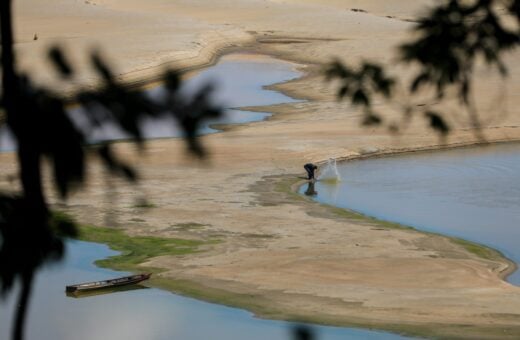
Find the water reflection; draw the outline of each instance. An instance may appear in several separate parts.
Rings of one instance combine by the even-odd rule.
[[[315,192],[315,185],[314,181],[309,181],[307,185],[307,188],[304,193],[308,196],[314,196],[318,194],[316,190]]]
[[[152,340],[173,339],[259,339],[286,340],[291,338],[291,323],[256,319],[248,312],[174,295],[157,289],[131,289],[113,294],[96,294],[84,299],[69,298],[63,293],[66,283],[103,280],[122,274],[95,267],[92,263],[98,259],[116,254],[105,246],[80,242],[68,242],[68,255],[64,262],[45,269],[37,274],[26,327],[26,339],[50,340],[73,339],[148,339]],[[214,67],[202,72],[189,81],[186,90],[208,79],[218,79],[216,100],[226,107],[233,108],[242,106],[265,105],[294,101],[293,99],[276,92],[263,89],[264,85],[283,81],[299,76],[293,69],[293,65],[264,58],[260,61],[226,59]],[[397,335],[355,329],[313,326],[318,340],[353,339],[402,339]],[[0,303],[0,339],[9,339],[17,293],[17,288]],[[166,121],[159,122],[145,121],[145,138],[173,137],[178,136],[178,131]],[[224,123],[239,123],[263,119],[269,114],[228,109]],[[113,127],[107,126],[95,132],[93,141],[107,139],[125,139],[125,135]],[[5,131],[0,136],[3,150],[12,150],[14,146]],[[160,87],[149,91],[149,96],[161,96]],[[201,133],[215,132],[208,124]],[[82,108],[74,108],[70,114],[75,115]],[[218,74],[226,76],[220,79]]]
[[[217,132],[212,126],[216,124],[234,124],[258,121],[265,119],[271,113],[263,112],[244,111],[236,108],[247,106],[260,106],[292,102],[298,101],[279,92],[265,89],[266,85],[278,83],[294,79],[302,74],[295,69],[295,64],[278,60],[265,56],[244,57],[243,55],[231,55],[225,57],[214,66],[199,72],[184,82],[182,92],[187,93],[193,93],[209,82],[215,85],[215,89],[212,98],[215,103],[225,108],[223,117],[217,120],[207,122],[199,131],[200,135]],[[164,117],[160,119],[146,119],[141,122],[145,138],[149,139],[156,138],[181,137],[181,130],[172,117]],[[94,143],[104,140],[123,140],[129,137],[113,124],[104,124],[92,128],[92,134],[90,142]],[[11,151],[15,149],[15,144],[9,132],[5,127],[0,127],[0,151]],[[72,118],[76,124],[86,124],[81,118],[85,116],[80,106],[69,109]],[[147,90],[147,95],[154,99],[165,95],[164,89],[160,86]]]
[[[341,164],[339,168],[342,181],[333,186],[326,183],[317,182],[318,201],[355,210],[374,217],[416,227],[420,229],[460,237],[492,247],[501,251],[515,262],[520,264],[520,144],[508,144],[474,148],[468,148],[438,152],[407,155],[350,162]],[[516,271],[508,279],[511,283],[520,284],[520,273]]]
[[[252,58],[246,58],[240,55],[231,55],[224,58],[214,66],[198,73],[183,84],[182,92],[189,94],[194,92],[209,82],[215,86],[212,98],[214,103],[226,109],[222,118],[207,122],[199,131],[200,135],[217,132],[212,126],[219,124],[236,124],[263,120],[271,114],[264,112],[243,111],[235,108],[246,106],[259,106],[293,102],[297,101],[277,91],[266,90],[264,86],[289,80],[297,77],[301,74],[295,70],[295,65],[290,63],[277,60],[275,62],[271,57],[256,56]],[[171,118],[158,119],[147,119],[142,122],[145,138],[180,137],[180,129]],[[103,126],[102,130],[96,131],[96,139],[126,139],[125,135],[110,126]],[[161,86],[148,90],[148,95],[153,98],[161,98],[165,93]]]
[[[67,298],[63,292],[68,282],[102,280],[123,274],[96,267],[93,263],[96,259],[116,255],[107,246],[79,241],[69,241],[67,245],[68,256],[63,263],[47,268],[38,274],[27,324],[27,339],[52,340],[122,339],[127,340],[169,340],[173,339],[192,340],[222,339],[275,340],[290,340],[292,324],[278,321],[263,320],[255,318],[249,312],[179,296],[157,289],[131,289],[114,294],[93,295],[84,299]],[[400,335],[354,329],[316,326],[312,327],[316,340],[371,339],[403,339]],[[12,316],[15,301],[12,294],[0,306],[0,339],[8,339]]]

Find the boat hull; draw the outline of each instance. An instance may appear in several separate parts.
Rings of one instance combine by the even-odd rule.
[[[81,292],[101,289],[120,286],[129,285],[135,284],[141,282],[150,278],[151,273],[147,273],[143,274],[139,274],[107,280],[90,282],[66,286],[66,292]]]

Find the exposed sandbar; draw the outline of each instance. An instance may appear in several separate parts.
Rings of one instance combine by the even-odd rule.
[[[240,49],[256,51],[307,64],[305,77],[276,87],[282,91],[310,101],[270,107],[277,114],[268,121],[244,125],[203,138],[213,155],[209,164],[198,164],[185,157],[181,140],[158,140],[149,142],[145,156],[136,156],[131,144],[118,143],[121,154],[137,162],[145,180],[140,188],[118,183],[115,194],[107,195],[105,176],[94,164],[88,189],[72,197],[67,208],[82,222],[105,226],[107,213],[113,218],[112,224],[124,229],[131,235],[152,235],[206,239],[217,237],[221,242],[200,253],[183,257],[167,256],[152,259],[148,264],[166,269],[161,277],[189,283],[195,288],[191,293],[211,299],[219,294],[237,297],[235,303],[267,316],[406,331],[411,333],[456,337],[520,337],[520,289],[501,279],[511,264],[498,255],[483,258],[445,237],[394,227],[310,202],[290,192],[289,187],[296,182],[305,162],[441,147],[441,141],[426,127],[423,119],[414,119],[402,136],[391,136],[384,128],[362,129],[358,112],[335,100],[335,87],[324,83],[318,67],[336,56],[353,63],[363,56],[388,64],[393,62],[393,47],[407,37],[411,22],[423,4],[435,1],[396,1],[390,12],[385,1],[369,1],[364,9],[361,1],[208,1],[153,0],[45,1],[17,1],[17,50],[20,56],[20,68],[36,74],[39,81],[62,86],[63,91],[72,91],[47,72],[42,56],[46,44],[59,41],[67,46],[81,71],[77,84],[91,86],[95,83],[83,54],[93,45],[102,47],[116,65],[122,80],[150,79],[166,64],[179,68],[198,67],[212,62],[221,51]],[[478,69],[475,87],[486,137],[490,141],[520,140],[520,74],[519,53],[508,56],[510,76],[506,85],[487,71]],[[450,120],[454,129],[444,145],[461,145],[478,142],[466,119]],[[378,103],[376,108],[390,120],[401,118],[401,112],[391,105]],[[1,174],[15,171],[12,155],[1,154]],[[148,209],[135,208],[134,201],[143,191],[155,207]],[[187,231],[174,225],[195,223],[203,227]],[[186,285],[176,285],[176,289],[187,293]],[[453,102],[446,109],[459,110]],[[401,66],[394,71],[407,75]],[[250,295],[250,300],[237,298]]]

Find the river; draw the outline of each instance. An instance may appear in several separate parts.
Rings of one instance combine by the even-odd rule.
[[[204,302],[152,288],[143,288],[81,298],[66,297],[65,285],[81,282],[99,280],[122,276],[128,274],[99,268],[92,264],[95,260],[116,254],[103,245],[76,241],[67,241],[67,254],[63,262],[43,269],[37,275],[26,327],[28,340],[108,339],[115,340],[161,340],[180,339],[184,340],[231,339],[254,339],[291,340],[291,323],[256,318],[247,311]],[[239,55],[225,58],[215,66],[202,71],[188,80],[186,92],[210,80],[216,83],[215,101],[228,108],[225,117],[218,123],[241,123],[265,119],[270,114],[244,111],[233,109],[242,106],[269,105],[296,100],[277,92],[264,89],[265,85],[286,81],[300,75],[293,64],[266,57]],[[358,329],[311,325],[319,340],[362,339],[402,339],[406,337],[395,334]],[[8,339],[16,301],[13,293],[0,303],[0,339]],[[179,137],[178,130],[168,122],[151,122],[146,122],[145,131],[146,138]],[[109,127],[97,132],[96,140],[126,138],[118,129]],[[16,147],[3,131],[2,147],[5,152]],[[160,95],[160,87],[149,91],[150,96]],[[201,133],[212,133],[217,131],[207,125]]]
[[[349,209],[380,219],[395,222],[422,230],[458,237],[488,246],[498,250],[519,265],[520,260],[520,145],[515,143],[416,153],[347,162],[337,165],[341,180],[338,184],[328,181],[317,182],[315,188],[318,194],[314,198],[320,202]],[[508,277],[509,282],[520,286],[520,273],[517,271]],[[301,187],[301,193],[307,188]]]
[[[67,246],[67,256],[62,263],[49,266],[38,273],[30,306],[26,330],[27,334],[26,339],[45,340],[81,340],[100,339],[123,340],[205,340],[209,339],[236,340],[290,340],[292,323],[258,319],[247,311],[209,303],[177,295],[157,289],[145,288],[91,296],[80,298],[68,297],[65,293],[65,285],[80,282],[106,279],[127,274],[96,267],[93,263],[97,259],[117,254],[104,245],[78,241],[68,241]],[[371,339],[403,339],[399,335],[346,328],[312,326],[318,340]],[[9,331],[15,304],[15,297],[12,293],[0,306],[0,339],[9,339]]]

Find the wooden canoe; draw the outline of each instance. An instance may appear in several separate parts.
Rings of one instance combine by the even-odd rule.
[[[100,281],[90,282],[66,286],[66,292],[78,292],[87,291],[119,286],[135,284],[145,280],[149,279],[152,274],[150,273],[142,273],[144,274],[139,274],[123,277],[106,280]]]

